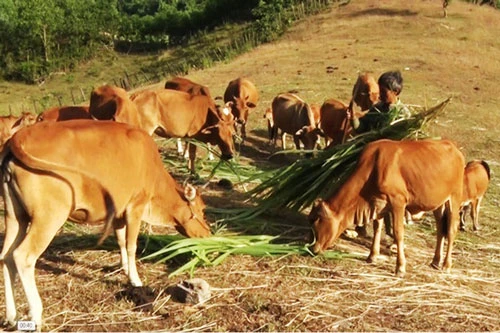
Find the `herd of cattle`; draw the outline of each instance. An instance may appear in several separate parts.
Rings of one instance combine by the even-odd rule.
[[[247,135],[248,116],[257,106],[259,99],[258,89],[249,79],[239,78],[230,82],[224,94],[222,106],[217,105],[208,88],[185,78],[177,77],[166,82],[165,89],[145,90],[130,95],[123,89],[107,85],[93,89],[89,106],[71,106],[50,108],[37,116],[27,113],[17,117],[9,116],[0,118],[2,193],[5,206],[5,237],[0,259],[4,272],[6,312],[6,321],[15,325],[17,315],[14,297],[14,282],[18,273],[29,304],[31,319],[41,328],[43,306],[35,282],[35,264],[66,220],[84,223],[105,223],[105,230],[100,242],[114,229],[119,244],[122,267],[133,286],[142,286],[136,267],[135,256],[141,221],[161,225],[171,224],[186,237],[206,237],[211,234],[209,225],[205,219],[203,199],[193,186],[176,182],[164,167],[153,134],[169,138],[193,138],[219,147],[222,159],[231,159],[235,153],[233,139],[238,128],[243,141]],[[360,225],[370,220],[374,226],[373,242],[368,261],[374,260],[380,251],[381,228],[383,217],[390,213],[393,217],[393,235],[397,248],[396,275],[405,275],[404,234],[404,212],[433,211],[437,222],[437,245],[432,267],[440,267],[445,238],[448,242],[443,268],[450,271],[452,246],[459,224],[463,229],[464,208],[470,204],[474,230],[478,230],[478,215],[481,200],[486,191],[490,177],[488,164],[483,161],[473,161],[465,165],[464,157],[454,143],[444,140],[398,141],[381,140],[368,144],[361,155],[356,170],[332,197],[316,202],[308,216],[317,239],[312,250],[317,253],[331,247],[344,231],[354,223]],[[369,74],[361,74],[353,87],[353,95],[349,104],[333,99],[326,100],[321,106],[309,105],[294,93],[284,93],[276,96],[264,114],[268,121],[270,140],[275,143],[279,129],[284,134],[292,134],[296,147],[314,148],[320,136],[326,136],[329,145],[336,145],[354,134],[349,119],[350,113],[360,117],[379,99],[379,88],[375,79]],[[196,144],[189,144],[189,169],[195,173]]]

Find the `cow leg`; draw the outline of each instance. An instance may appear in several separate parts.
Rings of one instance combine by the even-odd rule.
[[[241,126],[241,135],[242,139],[241,143],[242,145],[246,138],[246,120]]]
[[[466,229],[466,220],[467,210],[471,208],[469,204],[465,205],[466,206],[461,207],[459,214],[460,222],[460,229],[461,231],[465,231]],[[470,213],[472,217],[472,210]]]
[[[0,261],[3,267],[5,293],[6,315],[5,319],[11,326],[15,325],[17,314],[14,293],[14,284],[17,273],[17,269],[11,252],[21,243],[25,236],[28,225],[30,219],[9,187],[3,183],[5,215],[5,234],[3,246],[0,256]]]
[[[446,231],[448,240],[447,245],[447,250],[443,266],[443,270],[448,273],[451,271],[452,263],[452,251],[455,237],[458,230],[459,222],[459,210],[460,200],[455,200],[450,203],[449,214],[447,214],[447,229]]]
[[[404,206],[402,207],[393,207],[393,217],[393,230],[394,240],[396,244],[397,248],[397,257],[395,274],[399,277],[404,277],[406,270],[406,262],[404,250],[404,218],[405,210]]]
[[[445,228],[446,221],[444,220],[447,219],[446,215],[449,215],[448,209],[445,205],[437,209],[433,213],[436,220],[436,230],[437,238],[436,243],[435,254],[433,259],[431,263],[431,267],[440,270],[440,264],[443,251],[444,241],[446,235]]]
[[[209,142],[208,144],[207,142],[208,150],[208,160],[213,161],[214,159],[214,155],[212,151],[212,147]]]
[[[120,251],[121,265],[124,272],[128,277],[129,274],[129,263],[127,251],[126,246],[126,228],[127,230],[125,221],[122,219],[114,221],[115,236],[116,234],[117,241]]]
[[[286,148],[286,134],[283,130],[282,135],[282,149],[285,150]]]
[[[140,230],[141,220],[144,210],[146,204],[145,200],[144,200],[127,209],[127,214],[126,218],[127,222],[126,233],[126,249],[128,260],[128,275],[130,283],[135,287],[139,287],[143,285],[138,274],[137,270],[136,261],[137,241]]]
[[[473,223],[473,229],[474,231],[478,231],[480,229],[478,221],[479,214],[481,201],[482,201],[482,197],[480,197],[478,198],[472,202],[471,212],[471,216]]]
[[[295,146],[297,150],[300,150],[300,140],[299,136],[295,135],[294,134],[293,138]]]
[[[182,141],[180,138],[177,138],[177,151],[180,156],[182,156],[185,150],[183,146]]]
[[[373,227],[374,233],[370,253],[367,259],[367,262],[370,263],[374,262],[380,253],[380,245],[382,226],[382,219],[374,219],[373,222]]]
[[[55,205],[62,203],[53,201],[53,205],[44,206],[34,210],[35,213],[32,219],[30,227],[25,238],[13,253],[13,257],[23,286],[28,303],[31,320],[35,322],[37,329],[41,329],[43,306],[36,284],[35,277],[35,265],[37,260],[46,249],[59,229],[64,223],[68,217],[68,211],[63,209],[57,208]],[[45,200],[44,205],[48,203]]]
[[[190,143],[188,144],[189,158],[188,163],[188,167],[192,175],[196,174],[195,163],[196,152],[197,148],[195,144]]]

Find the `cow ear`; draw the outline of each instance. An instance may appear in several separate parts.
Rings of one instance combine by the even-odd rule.
[[[196,198],[196,189],[191,184],[187,184],[184,189],[184,195],[187,200],[191,202]]]
[[[218,125],[213,125],[215,126],[210,126],[205,128],[200,131],[201,134],[207,135],[212,134],[214,129],[218,127]]]

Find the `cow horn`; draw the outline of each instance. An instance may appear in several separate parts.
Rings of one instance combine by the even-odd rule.
[[[184,194],[185,198],[189,201],[194,201],[194,200],[196,196],[196,189],[191,184],[187,184],[184,189]]]

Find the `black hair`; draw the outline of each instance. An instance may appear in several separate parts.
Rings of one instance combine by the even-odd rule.
[[[389,71],[384,73],[379,77],[378,81],[378,85],[394,92],[398,95],[400,94],[403,88],[403,78],[400,71]]]

